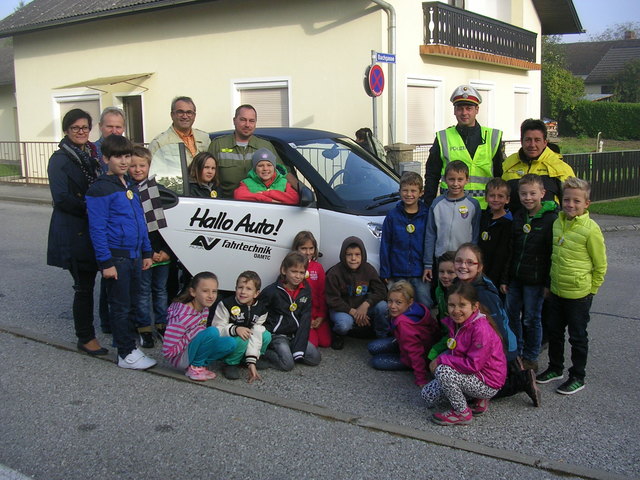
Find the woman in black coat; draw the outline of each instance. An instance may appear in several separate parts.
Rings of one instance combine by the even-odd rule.
[[[47,264],[68,270],[73,277],[74,285],[73,315],[78,349],[92,355],[104,355],[108,353],[107,349],[101,347],[96,338],[93,322],[94,299],[93,290],[98,269],[88,230],[88,220],[85,201],[85,194],[91,183],[95,181],[100,171],[95,147],[88,139],[92,124],[91,116],[83,110],[73,108],[63,117],[62,126],[65,136],[49,160],[48,169],[49,184],[53,201],[53,210],[49,232],[47,255]]]

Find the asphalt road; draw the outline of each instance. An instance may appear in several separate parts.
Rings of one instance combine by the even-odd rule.
[[[467,427],[442,427],[432,424],[409,372],[377,372],[367,366],[366,342],[348,339],[345,351],[322,350],[323,362],[316,368],[300,366],[290,373],[265,371],[262,383],[252,385],[220,379],[196,385],[163,363],[149,372],[124,371],[108,361],[88,357],[75,351],[71,315],[71,278],[66,271],[46,266],[45,256],[50,207],[0,201],[0,346],[4,365],[0,372],[0,463],[37,479],[131,479],[257,478],[261,479],[478,478],[640,478],[638,359],[637,330],[640,326],[640,297],[636,294],[640,276],[639,231],[606,232],[610,272],[592,308],[587,389],[569,398],[553,393],[553,384],[543,386],[543,407],[535,409],[524,394],[492,403],[488,412]],[[149,354],[161,361],[158,347]]]

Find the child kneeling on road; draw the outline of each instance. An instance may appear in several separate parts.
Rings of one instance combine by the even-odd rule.
[[[186,291],[181,295],[168,307],[168,322],[164,337],[162,352],[172,365],[180,369],[186,369],[185,375],[194,381],[204,381],[216,378],[216,374],[207,368],[209,364],[230,354],[236,347],[235,339],[228,337],[221,337],[216,327],[206,327],[210,308],[216,300],[218,291],[218,281],[216,275],[210,272],[201,272],[193,277]]]
[[[266,301],[268,313],[266,327],[272,336],[271,343],[264,356],[276,368],[283,371],[289,371],[293,369],[296,362],[301,362],[307,365],[314,366],[318,365],[321,360],[320,352],[309,340],[312,303],[311,289],[305,279],[308,263],[307,257],[298,252],[290,252],[282,261],[278,280],[264,289],[259,299]]]
[[[488,399],[492,398],[504,384],[507,372],[506,359],[501,339],[496,326],[490,318],[480,311],[480,305],[476,289],[468,283],[460,282],[451,290],[448,299],[448,316],[442,320],[447,327],[449,337],[447,342],[448,350],[431,362],[430,369],[435,374],[435,379],[425,386],[421,393],[429,408],[435,407],[438,402],[445,399],[451,404],[452,410],[433,414],[432,421],[437,424],[444,425],[470,424],[473,416],[485,413]],[[466,397],[472,398],[473,402],[470,409]]]
[[[217,328],[222,336],[234,338],[236,348],[232,353],[223,359],[224,364],[223,375],[230,380],[236,380],[240,378],[238,365],[244,360],[249,370],[248,384],[262,378],[256,371],[262,356],[265,352],[271,340],[271,333],[266,331],[264,326],[267,316],[266,303],[258,298],[261,286],[261,279],[255,271],[244,271],[237,277],[235,295],[223,299],[217,306],[212,324]]]
[[[413,370],[416,385],[422,388],[428,383],[429,375],[426,356],[428,351],[440,336],[438,322],[434,319],[426,306],[414,301],[414,288],[407,280],[400,280],[389,287],[388,306],[391,322],[391,328],[394,336],[378,339],[369,343],[368,347],[369,351],[373,356],[370,361],[371,367],[381,370]]]
[[[367,262],[367,253],[362,240],[352,235],[344,240],[340,252],[340,262],[329,269],[326,276],[326,288],[325,292],[334,334],[332,348],[338,351],[344,347],[344,336],[352,330],[357,330],[361,333],[374,333],[379,338],[383,338],[389,335],[390,331],[386,303],[387,289],[374,267]]]

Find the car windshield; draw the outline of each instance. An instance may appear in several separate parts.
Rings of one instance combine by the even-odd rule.
[[[398,181],[388,169],[384,168],[383,164],[357,148],[355,143],[345,138],[325,138],[288,144],[303,156],[339,199],[352,210],[359,210],[363,213],[371,214],[373,210],[382,205],[396,201],[398,197]]]

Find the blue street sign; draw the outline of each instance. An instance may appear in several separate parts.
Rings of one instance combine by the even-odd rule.
[[[390,63],[396,63],[396,55],[394,54],[382,53],[376,53],[376,60],[377,62]]]

